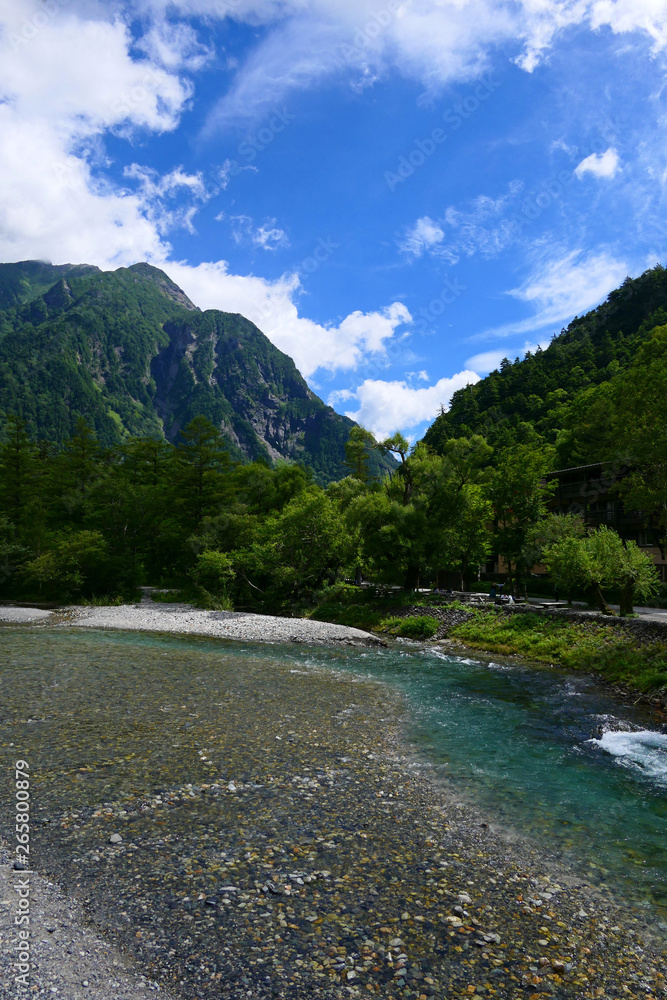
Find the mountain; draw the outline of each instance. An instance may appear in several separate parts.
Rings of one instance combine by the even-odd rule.
[[[310,390],[291,359],[275,347],[257,327],[242,316],[215,310],[200,311],[165,273],[143,262],[108,273],[87,265],[52,265],[36,261],[0,265],[0,413],[20,414],[32,436],[61,444],[71,436],[78,418],[83,416],[106,446],[131,435],[158,435],[176,443],[180,432],[194,416],[203,415],[222,430],[234,458],[273,462],[277,459],[300,461],[312,467],[316,481],[324,483],[346,476],[344,446],[354,422],[330,409]]]
[[[629,367],[651,330],[667,323],[667,269],[657,265],[636,279],[628,278],[597,308],[574,320],[552,340],[548,348],[514,360],[504,359],[499,368],[477,383],[455,392],[448,412],[443,412],[425,434],[424,442],[439,452],[447,440],[476,433],[484,435],[495,448],[503,448],[523,439],[556,446],[556,463],[562,468],[603,460],[609,444],[605,430],[604,386]]]

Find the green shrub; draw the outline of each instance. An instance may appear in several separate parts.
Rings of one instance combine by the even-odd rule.
[[[435,635],[439,627],[438,621],[430,616],[409,616],[403,617],[393,616],[382,620],[376,628],[380,631],[385,631],[398,636],[415,639],[429,639]]]
[[[379,631],[388,632],[392,634],[398,634],[398,631],[404,619],[399,616],[390,616],[380,621],[376,626],[376,630]]]
[[[24,581],[37,598],[52,600],[92,599],[96,595],[135,598],[136,592],[135,566],[126,565],[110,554],[108,543],[99,531],[82,530],[77,532],[63,533],[51,540],[50,547],[25,564],[22,571]]]
[[[319,604],[346,604],[357,603],[364,598],[364,593],[362,589],[356,585],[343,582],[337,582],[332,585],[322,588],[316,596]]]
[[[415,639],[428,639],[433,637],[439,628],[439,624],[437,620],[429,616],[408,616],[403,619],[398,635]]]

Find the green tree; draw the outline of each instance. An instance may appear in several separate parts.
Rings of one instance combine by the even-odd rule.
[[[0,515],[0,593],[5,593],[9,596],[15,596],[16,591],[12,594],[11,588],[16,588],[18,584],[17,577],[29,554],[29,550],[17,542],[15,527],[6,517]]]
[[[492,539],[491,523],[493,515],[491,503],[485,498],[482,486],[475,484],[466,484],[459,492],[456,512],[454,517],[442,532],[442,547],[439,553],[443,559],[446,566],[459,573],[461,590],[470,586],[473,574],[488,557],[491,551]]]
[[[527,529],[522,555],[524,564],[528,567],[534,567],[544,562],[546,552],[558,544],[571,540],[578,541],[586,536],[586,528],[583,518],[578,515],[549,513]],[[572,592],[581,582],[577,576],[569,573],[568,567],[564,564],[557,581],[557,588],[567,595],[568,603],[572,604]],[[575,546],[573,551],[578,551]]]
[[[413,466],[413,503],[424,508],[427,520],[426,555],[425,566],[441,584],[443,571],[458,572],[461,589],[469,586],[479,567],[489,554],[493,513],[491,505],[484,495],[481,483],[487,476],[486,470],[492,451],[482,436],[476,435],[470,438],[453,439],[444,443],[441,455],[435,454],[422,445],[415,447],[411,461]]]
[[[428,526],[426,511],[412,503],[404,503],[404,481],[399,481],[396,495],[392,495],[391,484],[385,489],[362,493],[350,502],[345,515],[346,523],[359,540],[362,563],[369,577],[383,583],[400,584],[407,590],[415,589],[419,585],[425,554],[429,549]]]
[[[604,614],[613,614],[604,595],[604,591],[619,588],[621,592],[621,615],[632,614],[634,599],[646,599],[656,592],[659,583],[656,569],[651,558],[640,550],[634,541],[624,542],[616,532],[605,525],[583,537],[566,537],[545,549],[544,555],[547,568],[556,581],[568,592],[578,585],[587,586],[591,592],[592,601]]]
[[[496,525],[496,543],[499,554],[504,558],[511,587],[514,583],[515,594],[524,584],[527,567],[524,552],[527,532],[531,526],[541,519],[546,512],[546,501],[553,491],[554,483],[545,483],[544,476],[551,464],[552,453],[524,444],[502,450],[486,486],[486,495],[492,505]]]
[[[203,590],[205,598],[213,599],[207,603],[214,603],[216,607],[227,608],[232,607],[229,595],[229,590],[235,575],[235,570],[233,560],[227,553],[206,549],[197,556],[196,562],[190,573],[193,580]]]
[[[345,464],[352,477],[362,482],[366,482],[370,479],[369,468],[371,450],[378,446],[371,432],[360,426],[355,425],[351,428],[349,436],[345,446]]]
[[[344,537],[344,527],[338,508],[319,487],[312,485],[292,499],[279,514],[268,517],[260,525],[253,541],[245,547],[233,550],[230,555],[236,574],[234,585],[236,600],[245,606],[261,601],[268,610],[288,610],[298,603],[308,599],[326,583],[334,583],[342,564],[342,541]]]
[[[0,511],[4,513],[13,527],[15,538],[23,537],[29,527],[35,500],[35,480],[37,449],[27,434],[24,421],[20,418],[9,414],[6,424],[4,441],[0,447]]]
[[[402,502],[405,507],[410,501],[414,485],[413,464],[410,460],[410,445],[402,434],[398,432],[379,443],[378,448],[383,455],[392,454],[400,458],[400,464],[389,481],[402,484]]]
[[[83,530],[58,538],[50,550],[41,554],[27,563],[24,572],[26,580],[30,583],[36,583],[47,598],[68,599],[82,595],[90,597],[96,594],[113,592],[116,582],[109,557],[107,544],[100,533]]]
[[[219,430],[203,416],[193,419],[181,433],[182,440],[176,450],[174,473],[175,499],[186,524],[192,530],[197,528],[205,515],[212,515],[229,497],[229,483],[227,475],[232,467],[224,438]]]
[[[642,510],[645,514],[649,529],[664,553],[667,547],[667,420],[665,416],[667,403],[667,325],[653,329],[651,337],[642,344],[630,369],[614,379],[612,389],[615,414],[613,428],[613,446],[618,457],[630,461],[631,472],[628,476],[619,480],[616,488],[623,498],[626,508]]]

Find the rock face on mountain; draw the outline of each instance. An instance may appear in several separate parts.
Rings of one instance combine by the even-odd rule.
[[[33,436],[59,444],[70,436],[79,416],[85,417],[103,443],[110,444],[128,435],[158,435],[176,443],[180,432],[194,416],[203,415],[220,428],[229,443],[230,453],[239,459],[298,460],[312,467],[316,480],[323,483],[345,476],[344,446],[353,422],[324,404],[309,388],[291,359],[276,348],[258,328],[242,316],[215,310],[200,311],[162,271],[144,263],[107,273],[86,265],[53,266],[36,260],[0,266],[0,414],[20,414]]]

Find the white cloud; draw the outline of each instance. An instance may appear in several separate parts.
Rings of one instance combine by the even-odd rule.
[[[377,0],[104,0],[67,0],[68,9],[90,12],[101,19],[127,18],[131,11],[150,20],[142,45],[155,64],[171,69],[196,69],[210,56],[189,25],[175,21],[177,17],[203,16],[220,22],[229,19],[263,28],[257,45],[240,68],[232,85],[212,113],[209,124],[216,127],[261,114],[296,88],[307,88],[328,75],[345,70],[352,86],[364,88],[393,70],[420,82],[430,94],[451,83],[474,79],[490,67],[493,53],[503,47],[525,71],[532,72],[552,46],[555,38],[571,25],[584,25],[594,30],[607,26],[617,33],[639,32],[652,39],[655,51],[667,47],[667,5],[664,0],[519,0],[511,5],[502,0],[388,0],[379,6]],[[14,12],[18,30],[31,10],[38,11],[36,0],[4,0],[4,6]],[[49,0],[54,7],[66,0]]]
[[[36,257],[64,261],[83,261],[106,266],[165,256],[169,251],[153,206],[143,193],[132,193],[94,178],[93,165],[99,158],[99,137],[108,129],[148,129],[160,133],[174,128],[191,92],[189,85],[150,61],[132,58],[130,34],[122,21],[84,20],[67,10],[30,1],[5,0],[0,15],[0,259],[9,260]]]
[[[472,370],[481,376],[485,375],[499,368],[503,359],[507,357],[511,360],[516,357],[522,357],[528,352],[534,353],[540,347],[544,349],[549,346],[549,341],[544,341],[538,344],[536,343],[525,342],[522,348],[495,350],[480,353],[468,358],[465,362],[466,367]]]
[[[269,223],[259,227],[253,235],[253,244],[264,249],[273,250],[279,247],[289,247],[290,243],[289,239],[285,231]]]
[[[163,16],[166,9],[184,14],[204,14],[268,27],[209,119],[209,130],[265,113],[272,105],[283,101],[290,90],[306,88],[336,72],[344,71],[355,89],[369,86],[392,70],[420,82],[431,95],[450,83],[474,79],[490,67],[492,53],[503,47],[526,72],[532,72],[552,47],[555,38],[571,25],[585,25],[594,30],[608,25],[615,33],[640,32],[652,38],[656,50],[667,47],[667,5],[661,0],[521,0],[511,5],[499,0],[389,0],[381,7],[376,0],[174,0],[136,0],[137,5]]]
[[[398,245],[400,250],[415,259],[426,254],[446,260],[451,265],[456,264],[462,256],[472,256],[477,253],[490,258],[501,252],[518,237],[520,231],[512,218],[505,217],[522,188],[521,182],[511,182],[506,193],[497,198],[482,195],[476,196],[463,210],[450,205],[440,219],[434,220],[427,216],[420,218],[410,227]]]
[[[7,261],[39,258],[62,262],[84,262],[107,266],[129,264],[144,259],[162,259],[170,249],[160,236],[156,222],[147,217],[145,202],[141,196],[106,189],[96,184],[87,161],[67,151],[58,132],[37,122],[18,121],[11,108],[0,105],[0,259]]]
[[[420,257],[425,251],[437,246],[444,240],[445,234],[441,226],[427,215],[416,221],[407,231],[403,239],[399,244],[400,250],[413,257]]]
[[[124,176],[139,181],[144,195],[148,198],[160,198],[173,196],[178,192],[184,189],[202,201],[207,199],[208,193],[201,173],[191,174],[186,173],[182,167],[178,167],[161,177],[156,170],[133,163],[124,168]]]
[[[255,226],[253,219],[246,215],[231,216],[233,238],[238,245],[247,244],[267,250],[273,250],[283,247],[289,247],[290,241],[285,231],[277,226],[275,219],[266,220],[262,226]]]
[[[518,288],[510,290],[508,294],[531,307],[535,311],[529,318],[490,329],[470,339],[477,340],[518,335],[558,325],[597,306],[611,290],[618,286],[628,274],[627,264],[604,251],[584,255],[582,250],[575,250],[558,257],[548,257],[540,261],[529,278]]]
[[[579,163],[574,172],[576,176],[580,179],[587,173],[599,178],[613,178],[619,170],[619,158],[615,149],[610,147],[603,153],[599,154],[595,153],[590,155]]]
[[[506,194],[493,198],[486,195],[477,196],[465,209],[458,209],[452,206],[445,211],[443,223],[451,233],[447,249],[451,256],[472,256],[478,252],[487,257],[492,257],[501,252],[517,238],[518,232],[515,220],[506,217],[508,211],[513,205],[523,186],[520,182],[511,182]]]
[[[193,28],[189,25],[166,20],[156,20],[142,38],[141,47],[154,62],[170,70],[186,69],[191,72],[199,70],[214,58],[214,52],[202,44]]]
[[[406,431],[416,427],[425,421],[433,420],[439,412],[441,407],[448,408],[453,393],[466,385],[479,381],[479,376],[473,371],[462,371],[449,378],[443,378],[430,387],[413,388],[405,381],[387,381],[366,379],[354,392],[347,390],[331,394],[328,401],[332,405],[355,398],[359,405],[358,410],[346,411],[346,415],[371,430],[378,439],[383,439],[397,430]]]
[[[230,274],[225,261],[200,264],[196,267],[168,261],[160,265],[202,309],[213,308],[240,313],[255,323],[277,347],[292,358],[303,375],[308,378],[319,369],[329,371],[357,369],[369,356],[383,356],[398,327],[411,322],[410,313],[402,303],[396,302],[382,310],[368,313],[354,311],[336,325],[322,325],[300,315],[295,301],[300,287],[297,275],[286,275],[273,282],[253,275],[245,276]]]
[[[127,27],[119,20],[109,23],[104,20],[82,20],[63,11],[49,20],[42,5],[28,3],[26,9],[35,8],[35,18],[40,11],[47,20],[28,40],[23,38],[25,19],[12,2],[0,17],[0,25],[5,29],[0,37],[0,90],[3,99],[21,122],[29,119],[68,130],[68,139],[126,123],[160,132],[174,128],[191,90],[188,84],[152,61],[133,59],[130,51],[132,40]]]
[[[663,0],[594,0],[590,5],[590,24],[593,29],[608,25],[617,34],[641,30],[653,38],[655,51],[667,48],[667,3]]]
[[[161,235],[165,235],[171,230],[180,227],[194,234],[193,220],[198,210],[198,205],[186,202],[177,206],[168,207],[169,202],[178,197],[182,198],[184,194],[197,203],[204,203],[216,192],[208,192],[201,173],[187,174],[181,166],[161,176],[154,170],[134,163],[124,168],[124,177],[138,182],[142,200],[144,213],[149,220],[153,222]]]

